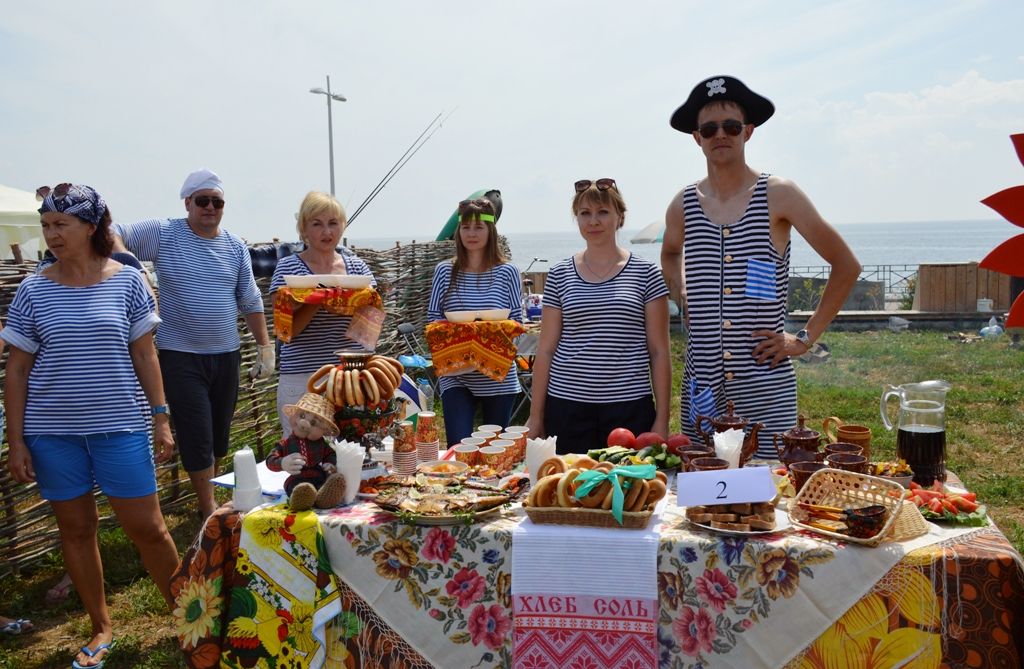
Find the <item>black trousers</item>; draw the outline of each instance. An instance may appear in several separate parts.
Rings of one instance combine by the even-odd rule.
[[[557,449],[559,453],[584,453],[588,450],[606,447],[608,434],[615,428],[625,427],[637,435],[650,430],[655,420],[656,413],[652,394],[636,400],[608,403],[595,403],[566,400],[548,395],[545,404],[545,431],[548,436],[557,436]]]

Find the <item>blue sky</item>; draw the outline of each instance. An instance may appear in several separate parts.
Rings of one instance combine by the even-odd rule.
[[[660,217],[675,191],[704,174],[703,158],[693,140],[670,129],[667,118],[697,82],[712,74],[731,73],[774,101],[777,115],[755,132],[747,151],[751,166],[794,179],[834,223],[997,218],[977,201],[1024,178],[1007,136],[1024,130],[1024,2],[605,2],[258,2],[48,2],[42,10],[29,3],[0,0],[0,184],[26,189],[67,180],[93,185],[107,198],[117,221],[182,213],[178,190],[186,173],[202,165],[218,171],[225,180],[228,203],[223,225],[251,241],[294,238],[294,213],[307,190],[329,188],[325,99],[307,92],[331,74],[332,87],[350,101],[333,105],[337,196],[353,210],[436,113],[452,112],[446,123],[355,223],[348,236],[432,239],[459,200],[476,189],[498,187],[506,199],[501,228],[513,233],[573,228],[568,208],[576,178],[616,177],[630,207],[628,227],[638,228]]]

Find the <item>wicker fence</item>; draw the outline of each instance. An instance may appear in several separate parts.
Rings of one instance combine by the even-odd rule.
[[[373,270],[384,299],[386,318],[377,351],[388,354],[404,353],[404,345],[396,331],[397,325],[404,322],[413,323],[420,332],[425,324],[433,271],[436,264],[454,253],[453,242],[432,242],[401,245],[382,251],[353,249]],[[0,576],[15,573],[59,549],[59,537],[49,505],[40,498],[35,484],[18,484],[10,477],[5,457],[0,465]],[[261,459],[280,437],[276,408],[276,379],[251,382],[246,373],[256,357],[254,340],[243,329],[242,364],[242,381],[231,436],[231,449],[249,444]],[[158,492],[163,510],[179,507],[193,498],[187,476],[174,461],[158,469]],[[0,315],[5,315],[18,285],[24,276],[33,272],[35,264],[6,264],[0,265]],[[262,278],[257,281],[263,293],[268,325],[272,328],[272,307],[268,292],[269,280]],[[114,524],[106,498],[97,491],[96,495],[103,524]]]

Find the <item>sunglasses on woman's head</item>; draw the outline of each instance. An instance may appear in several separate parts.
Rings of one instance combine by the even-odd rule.
[[[616,187],[616,183],[614,179],[610,178],[600,178],[595,181],[583,179],[575,182],[574,186],[577,193],[580,193],[594,186],[599,190],[608,190],[609,188]]]
[[[211,204],[212,201],[214,209],[222,209],[225,205],[225,200],[217,197],[203,196],[197,196],[191,199],[200,208],[205,208]]]
[[[706,139],[712,138],[717,132],[720,126],[727,136],[738,136],[742,131],[745,124],[739,121],[733,120],[726,120],[720,124],[716,122],[710,122],[700,125],[698,129],[701,136]]]

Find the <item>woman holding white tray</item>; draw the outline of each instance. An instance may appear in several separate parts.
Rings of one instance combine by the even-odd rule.
[[[494,206],[489,199],[482,199],[461,201],[458,208],[459,222],[454,237],[456,244],[456,258],[439,263],[435,269],[427,316],[430,322],[444,320],[446,311],[510,310],[509,319],[523,322],[520,271],[504,258],[499,248]],[[439,381],[447,443],[456,444],[473,433],[474,419],[478,406],[482,412],[482,423],[508,426],[515,399],[521,389],[513,362],[503,380],[495,381],[477,371],[454,376],[442,376]]]
[[[292,318],[292,340],[281,345],[277,399],[279,416],[285,439],[292,431],[282,407],[297,402],[305,392],[308,378],[324,365],[339,362],[335,352],[342,350],[364,351],[360,344],[346,336],[352,317],[330,313],[317,304],[303,304],[296,308]],[[302,277],[314,275],[361,275],[370,277],[370,285],[376,286],[371,270],[363,260],[347,249],[337,250],[347,224],[347,216],[341,204],[330,194],[312,191],[306,195],[300,207],[296,227],[300,239],[307,247],[299,253],[278,260],[271,282],[271,293],[286,285],[286,277]]]

